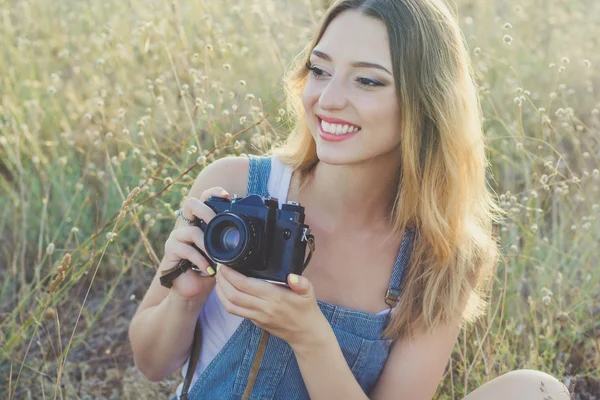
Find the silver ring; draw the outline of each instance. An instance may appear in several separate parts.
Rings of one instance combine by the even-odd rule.
[[[179,210],[175,211],[175,214],[180,217],[183,221],[189,224],[192,224],[193,222],[194,221],[187,218],[183,215],[183,211],[181,209],[177,209]]]

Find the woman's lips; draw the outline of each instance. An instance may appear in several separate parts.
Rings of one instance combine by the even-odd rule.
[[[323,140],[330,141],[334,142],[341,141],[348,139],[354,136],[359,132],[362,130],[360,129],[355,132],[343,134],[339,134],[339,135],[329,133],[324,131],[322,127],[322,119],[318,117],[318,125],[320,133],[320,136]]]

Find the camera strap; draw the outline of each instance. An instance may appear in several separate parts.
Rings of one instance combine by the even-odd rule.
[[[249,374],[247,383],[241,400],[249,400],[264,356],[270,334],[267,330],[263,330],[255,356]],[[309,249],[309,253],[303,265],[303,271],[309,263],[315,250],[315,243],[314,234],[313,236],[307,228],[303,235],[302,240],[307,242]]]

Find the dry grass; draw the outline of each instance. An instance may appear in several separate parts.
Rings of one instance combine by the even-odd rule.
[[[305,45],[322,12],[323,0],[188,1],[66,2],[0,0],[0,189],[0,398],[165,398],[172,394],[180,376],[153,385],[135,372],[126,335],[127,325],[155,270],[179,203],[203,165],[226,155],[262,152],[283,138],[289,126],[280,81],[287,63]],[[487,318],[461,334],[436,398],[457,399],[487,380],[518,367],[544,370],[572,385],[576,399],[593,399],[600,390],[600,287],[599,282],[600,106],[599,43],[600,3],[589,0],[458,1],[458,15],[471,52],[481,96],[492,171],[490,182],[511,218],[500,230],[505,258],[498,271]]]

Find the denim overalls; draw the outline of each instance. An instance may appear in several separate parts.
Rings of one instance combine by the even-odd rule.
[[[387,358],[391,341],[380,338],[389,317],[388,313],[378,315],[335,305],[318,300],[318,304],[322,312],[332,327],[348,365],[356,379],[366,394],[371,391],[382,370]],[[249,319],[244,319],[232,336],[190,389],[187,398],[193,400],[218,399],[240,399],[245,389],[249,374],[263,330],[254,325]],[[261,400],[283,400],[310,399],[291,347],[283,340],[271,335],[268,339],[267,345],[253,389],[250,399]],[[270,157],[250,156],[248,195],[253,194],[268,196],[267,186],[271,165]],[[386,298],[393,298],[398,295],[404,269],[409,260],[414,234],[409,228],[406,233],[399,249]]]

